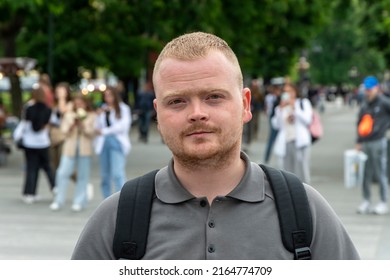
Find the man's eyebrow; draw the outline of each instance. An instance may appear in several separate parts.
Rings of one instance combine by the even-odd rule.
[[[166,93],[166,95],[161,99],[163,100],[167,98],[177,97],[184,96],[200,95],[204,95],[212,93],[223,93],[227,94],[230,92],[226,90],[221,88],[204,88],[206,89],[196,90],[192,90],[174,91]]]

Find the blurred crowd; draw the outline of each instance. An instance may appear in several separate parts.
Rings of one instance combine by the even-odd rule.
[[[69,186],[72,181],[75,185],[71,207],[73,211],[78,212],[87,207],[88,201],[93,197],[94,187],[90,182],[91,159],[94,154],[99,158],[101,180],[100,187],[103,198],[107,197],[121,188],[127,179],[125,173],[127,156],[131,150],[130,129],[135,123],[139,128],[139,137],[140,141],[147,143],[149,134],[149,127],[154,117],[153,110],[154,93],[151,84],[146,84],[138,93],[138,103],[133,113],[128,103],[128,97],[124,95],[123,83],[119,83],[116,87],[108,86],[104,91],[86,95],[79,91],[72,90],[68,82],[60,82],[53,86],[48,75],[42,73],[38,83],[34,86],[29,99],[24,105],[19,117],[11,116],[2,102],[0,102],[0,133],[8,131],[16,147],[24,153],[24,182],[22,188],[22,201],[28,204],[32,204],[40,199],[37,185],[40,169],[46,175],[53,197],[53,201],[50,205],[50,209],[54,211],[59,210],[65,206]],[[6,164],[5,157],[11,153],[13,145],[6,142],[1,133],[1,149],[5,160],[0,165]]]
[[[48,75],[43,74],[31,93],[31,97],[24,105],[20,117],[10,116],[0,98],[0,136],[3,130],[11,131],[15,143],[23,151],[25,158],[25,177],[22,189],[22,198],[25,203],[33,203],[39,199],[37,182],[40,169],[44,171],[53,195],[53,201],[50,206],[50,210],[57,211],[64,207],[70,183],[74,184],[73,198],[71,207],[72,211],[80,211],[86,207],[94,192],[94,187],[90,182],[91,158],[95,155],[99,158],[101,179],[100,188],[103,199],[121,189],[126,180],[126,160],[131,148],[130,129],[135,126],[138,130],[138,140],[142,143],[148,143],[150,127],[156,117],[153,102],[155,95],[152,83],[146,82],[137,93],[135,104],[129,105],[129,97],[121,81],[116,87],[108,87],[102,92],[86,95],[81,92],[72,90],[68,82],[60,82],[53,86]],[[265,135],[266,139],[262,162],[268,165],[272,156],[276,158],[280,168],[294,173],[307,184],[311,182],[310,165],[310,149],[318,138],[313,138],[311,127],[314,115],[324,113],[326,109],[326,103],[341,100],[345,105],[362,107],[366,102],[367,85],[362,84],[354,89],[340,86],[327,87],[323,86],[292,83],[289,78],[280,77],[272,79],[266,83],[260,78],[247,79],[246,86],[250,88],[252,96],[251,100],[252,120],[244,126],[242,151],[248,151],[251,143],[259,140],[259,135]],[[4,157],[11,152],[11,147],[0,137],[0,166],[5,163]],[[261,118],[266,118],[269,125],[266,131],[260,131]],[[386,87],[377,87],[383,96],[388,95]]]

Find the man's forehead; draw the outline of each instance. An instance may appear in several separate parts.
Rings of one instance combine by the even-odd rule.
[[[175,65],[186,65],[194,63],[200,64],[205,63],[212,63],[212,65],[218,65],[227,64],[225,63],[234,64],[230,61],[229,61],[225,55],[218,51],[210,51],[204,56],[203,56],[192,58],[183,58],[171,57],[167,57],[161,60],[159,67],[159,71],[163,70],[168,67],[170,67],[174,64]]]

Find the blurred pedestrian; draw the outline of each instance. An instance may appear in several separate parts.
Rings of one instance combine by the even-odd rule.
[[[129,105],[129,102],[128,93],[125,86],[124,82],[120,80],[117,84],[116,86],[116,90],[118,93],[122,101],[127,105]]]
[[[260,81],[260,79],[253,79],[251,82],[251,86],[250,86],[252,97],[251,102],[252,120],[249,122],[253,131],[252,133],[252,137],[255,141],[258,137],[258,135],[260,130],[260,126],[261,114],[264,108],[264,94],[262,89],[262,85]]]
[[[16,127],[19,121],[19,118],[11,114],[8,110],[2,98],[0,98],[0,126],[2,129],[6,129],[10,131],[11,133],[12,134]]]
[[[11,148],[10,147],[6,142],[3,136],[3,131],[8,128],[7,123],[8,115],[7,110],[2,101],[1,96],[0,99],[0,166],[4,165],[6,162],[7,155],[11,152]]]
[[[265,152],[264,159],[264,163],[268,163],[271,157],[272,152],[274,143],[278,133],[278,130],[271,124],[271,120],[275,113],[275,109],[277,105],[278,105],[280,101],[280,97],[282,89],[282,85],[271,85],[270,88],[270,92],[266,95],[265,100],[265,109],[268,117],[269,125],[269,130],[267,142]]]
[[[42,73],[39,78],[39,85],[42,89],[44,91],[45,97],[44,101],[47,106],[51,109],[53,108],[55,102],[54,99],[53,89],[50,77],[48,74],[44,73]]]
[[[357,130],[357,140],[356,149],[363,152],[367,155],[367,159],[365,166],[363,181],[363,201],[356,211],[361,214],[370,213],[381,215],[388,213],[388,193],[387,156],[387,145],[386,132],[390,125],[390,99],[381,94],[379,82],[375,76],[369,76],[364,79],[365,99],[362,104],[358,115]],[[380,201],[374,208],[372,205],[371,188],[374,178],[378,181],[380,193]]]
[[[305,183],[310,183],[310,157],[311,135],[309,130],[309,126],[312,120],[313,110],[310,101],[306,98],[301,98],[296,86],[292,84],[285,84],[283,88],[283,92],[281,96],[280,104],[275,109],[275,114],[272,119],[272,126],[279,131],[275,142],[274,153],[279,157],[280,163],[280,168],[294,173]]]
[[[49,152],[50,154],[50,160],[52,169],[54,174],[56,174],[56,171],[59,165],[62,149],[62,145],[65,139],[65,134],[60,128],[62,118],[66,111],[72,110],[71,92],[69,84],[66,82],[62,82],[56,85],[54,93],[54,104],[50,121],[50,141],[51,143]]]
[[[151,82],[147,82],[149,83],[146,83],[143,89],[139,94],[139,107],[138,105],[139,111],[138,125],[139,131],[139,140],[147,144],[148,140],[150,123],[154,112],[153,101],[155,98],[155,96]]]
[[[90,178],[91,158],[93,151],[92,143],[94,138],[95,114],[92,110],[89,100],[82,96],[76,96],[73,100],[73,109],[66,111],[64,115],[60,126],[61,130],[66,136],[64,141],[62,154],[60,164],[56,176],[56,184],[55,197],[53,202],[49,208],[54,211],[59,210],[65,203],[69,181],[76,168],[77,172],[76,186],[73,198],[72,210],[78,212],[85,208],[87,204],[87,186]]]
[[[2,99],[0,97],[0,138],[2,135],[3,129],[7,128],[6,127],[6,123],[7,117],[8,115],[7,110],[4,104]]]
[[[54,175],[50,166],[49,151],[50,142],[49,133],[49,123],[51,114],[51,110],[45,103],[45,94],[42,87],[38,87],[32,90],[32,98],[29,102],[29,105],[26,107],[24,125],[22,136],[23,149],[24,149],[26,161],[26,165],[25,180],[23,194],[23,202],[30,204],[38,200],[37,191],[37,184],[40,167],[44,170],[47,176],[51,190],[54,188]]]
[[[126,164],[126,155],[130,152],[131,146],[129,135],[131,124],[131,111],[129,106],[123,103],[114,88],[108,87],[104,93],[104,104],[97,110],[98,115],[95,127],[97,135],[95,142],[95,151],[99,156],[101,180],[102,178],[101,186],[104,199],[112,194],[111,185],[113,181],[115,190],[119,192],[126,180],[125,168]]]

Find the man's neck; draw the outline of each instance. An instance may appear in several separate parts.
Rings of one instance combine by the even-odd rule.
[[[176,175],[183,186],[185,188],[196,197],[207,197],[210,204],[216,196],[224,196],[231,192],[238,184],[242,178],[245,172],[245,161],[239,157],[237,157],[221,166],[214,165],[214,167],[207,164],[203,166],[199,165],[190,169],[180,164],[180,161],[174,160],[174,170]]]

